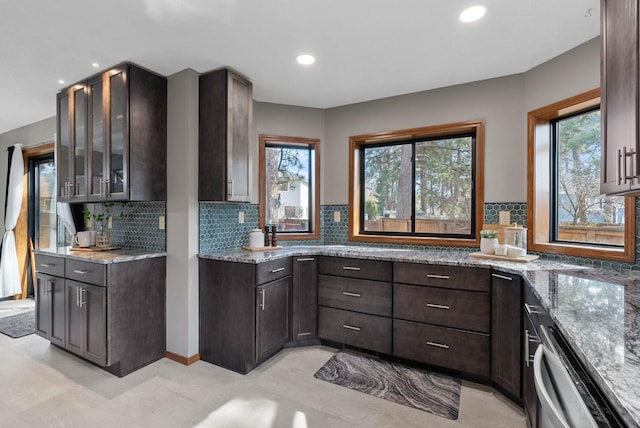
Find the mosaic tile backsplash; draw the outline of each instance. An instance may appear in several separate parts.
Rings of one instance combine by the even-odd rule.
[[[235,248],[248,243],[248,232],[258,224],[258,206],[252,204],[200,203],[200,253],[206,253]],[[393,248],[424,249],[422,245],[382,244],[360,243],[348,241],[348,205],[322,205],[321,210],[321,239],[316,241],[280,241],[280,245],[361,245],[375,247]],[[510,211],[510,221],[527,226],[527,202],[497,202],[485,204],[485,224],[499,224],[499,211]],[[595,259],[591,259],[545,253],[544,258],[566,263],[618,269],[640,269],[640,261],[632,265]],[[478,251],[474,248],[452,247],[436,247],[430,246],[429,249],[437,249],[458,250],[466,252]],[[640,202],[637,202],[638,206],[636,223],[639,225],[637,233],[636,241],[640,243]],[[238,211],[245,211],[245,224],[238,224]],[[340,222],[334,222],[334,214],[337,210],[340,214]]]
[[[166,202],[162,201],[156,201],[152,202],[129,202],[125,204],[118,203],[114,203],[110,209],[112,217],[112,228],[107,230],[111,235],[112,245],[162,252],[166,251],[166,230],[160,230],[158,226],[159,216],[166,216]],[[103,208],[102,204],[97,203],[95,204],[86,204],[86,208],[93,212],[102,212]]]

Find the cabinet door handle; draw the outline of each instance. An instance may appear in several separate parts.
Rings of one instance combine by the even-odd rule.
[[[261,291],[261,301],[262,299],[260,306],[262,311],[266,310],[265,309],[266,303],[266,296],[265,298],[266,290],[264,289],[262,290]]]
[[[432,308],[449,310],[450,308],[450,306],[446,305],[441,305],[437,304],[427,303],[427,307]]]
[[[73,270],[74,273],[78,274],[83,275],[87,273],[88,273],[88,271],[80,270]]]
[[[361,269],[360,267],[344,266],[343,265],[343,270],[358,271],[362,270]]]
[[[513,278],[506,276],[493,273],[492,272],[492,276],[497,278],[506,280],[511,281],[513,280]]]
[[[40,266],[46,268],[50,268],[54,266],[55,266],[55,264],[43,263],[41,263]]]
[[[449,279],[449,276],[445,275],[429,274],[427,274],[427,278],[444,279]]]
[[[536,309],[539,307],[535,305],[531,305],[527,303],[524,304],[526,310],[529,315],[534,314],[543,314],[544,312]]]
[[[346,329],[357,331],[361,331],[361,329],[360,327],[350,326],[352,325],[343,324],[342,327]]]
[[[427,340],[427,345],[431,346],[445,349],[449,349],[449,345],[439,343],[428,341]]]
[[[357,293],[347,292],[342,292],[343,295],[351,297],[361,297],[361,294]]]
[[[286,268],[284,267],[279,267],[281,268],[277,268],[270,271],[272,273],[276,273],[284,270]]]
[[[525,362],[527,367],[529,367],[534,357],[530,350],[530,343],[540,343],[540,339],[535,336],[530,334],[528,329],[524,329],[524,347],[525,345],[524,354]]]
[[[233,184],[233,180],[229,181],[228,182],[228,187],[229,185],[228,194],[231,199],[234,195]]]
[[[299,262],[308,261],[313,261],[316,259],[314,258],[299,258],[295,260]]]
[[[79,306],[81,309],[86,302],[85,300],[84,302],[84,294],[82,294],[86,292],[86,289],[79,287],[78,286],[79,294]]]
[[[79,294],[80,287],[76,287],[76,307],[79,307],[79,303],[80,299],[79,295],[80,293]]]

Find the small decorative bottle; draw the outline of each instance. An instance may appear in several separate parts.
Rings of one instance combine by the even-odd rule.
[[[272,225],[271,228],[271,246],[273,246],[273,247],[277,246],[277,237],[276,233],[277,231],[277,227],[276,225]]]
[[[264,247],[269,247],[270,245],[270,239],[269,226],[265,226],[264,241]]]

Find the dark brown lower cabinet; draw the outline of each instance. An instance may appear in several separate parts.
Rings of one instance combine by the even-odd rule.
[[[117,376],[124,376],[164,356],[166,349],[165,303],[166,299],[166,257],[157,257],[104,264],[75,258],[37,254],[36,313],[37,333],[59,346],[102,367]]]
[[[256,360],[261,361],[280,351],[289,340],[289,301],[291,285],[291,277],[286,277],[257,287],[256,292],[256,298],[258,303],[256,307]]]
[[[317,339],[318,307],[318,257],[314,256],[308,257],[293,257],[292,262],[292,295],[291,318],[291,340],[296,341],[305,341]]]
[[[522,320],[522,286],[520,276],[503,273],[492,273],[491,323],[492,351],[491,377],[495,384],[512,399],[519,402],[521,398],[521,376]]]
[[[282,348],[289,339],[289,315],[291,279],[291,258],[277,259],[258,264],[232,262],[200,258],[199,263],[199,279],[200,359],[243,374],[248,373],[264,360]]]
[[[64,347],[65,343],[65,301],[64,278],[38,273],[36,277],[36,285],[35,289],[36,299],[36,324],[35,333],[49,340],[56,345]]]
[[[70,280],[66,280],[65,284],[66,290],[66,332],[67,342],[66,349],[90,361],[102,366],[106,365],[107,334],[106,329],[106,288]]]

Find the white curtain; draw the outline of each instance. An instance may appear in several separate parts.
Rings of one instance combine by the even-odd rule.
[[[16,243],[14,231],[19,215],[21,208],[23,188],[23,176],[24,172],[22,152],[22,144],[16,144],[12,157],[9,174],[7,200],[7,208],[5,216],[5,231],[2,243],[2,251],[0,255],[0,298],[12,296],[22,293],[16,249]]]

